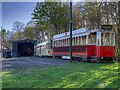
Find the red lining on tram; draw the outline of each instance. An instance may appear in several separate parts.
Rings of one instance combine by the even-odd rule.
[[[72,53],[74,55],[86,55],[88,57],[94,56],[101,57],[115,57],[114,50],[115,52],[115,46],[101,46],[91,45],[87,45],[83,48],[86,50],[82,50],[85,52],[81,52],[82,48],[82,46],[75,46],[71,47],[76,50],[72,50],[74,51]],[[67,47],[56,47],[54,48],[53,49],[53,54],[56,55],[69,55],[70,54],[69,50],[68,52],[69,47],[65,48]],[[77,51],[75,51],[78,49],[79,47],[79,50]],[[56,48],[58,51],[55,51]],[[60,49],[60,53],[59,51]]]
[[[59,55],[57,54],[61,55],[65,54],[66,55],[70,55],[70,52],[53,52],[54,55]],[[76,55],[87,55],[87,53],[76,53],[74,52],[71,54]]]

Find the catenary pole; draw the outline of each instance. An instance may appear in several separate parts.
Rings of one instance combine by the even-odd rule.
[[[70,60],[72,63],[72,0],[70,0]]]

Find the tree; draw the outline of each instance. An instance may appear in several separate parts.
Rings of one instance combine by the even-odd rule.
[[[9,32],[7,36],[7,41],[6,39],[7,46],[8,44],[11,48],[12,46],[12,45],[14,38],[13,39],[14,35],[14,32],[9,30],[8,32]]]
[[[50,40],[51,37],[52,38],[53,35],[56,34],[60,33],[60,28],[62,33],[63,29],[65,31],[67,27],[67,30],[69,30],[68,25],[69,25],[68,12],[68,5],[64,3],[58,2],[46,2],[42,3],[38,2],[36,5],[36,6],[33,13],[32,12],[33,18],[31,18],[35,20],[37,25],[35,26],[40,27],[39,30],[40,34],[39,34],[41,38],[45,36],[46,35],[50,35],[48,36]],[[49,26],[52,27],[52,30],[50,30]],[[49,32],[50,31],[52,32]]]
[[[77,30],[76,29],[84,27],[83,25],[85,20],[85,18],[83,19],[84,14],[83,16],[83,14],[85,13],[81,12],[80,5],[81,7],[81,3],[75,3],[73,7],[73,30]],[[83,10],[83,9],[82,8],[82,10]]]
[[[14,41],[15,40],[21,40],[22,38],[22,32],[24,29],[24,25],[25,27],[24,23],[17,21],[16,20],[13,24],[13,29],[11,30],[15,31]]]
[[[34,27],[35,25],[35,21],[31,20],[32,21],[27,22],[26,26],[29,27]]]
[[[33,33],[34,31],[34,27],[30,26],[26,26],[24,32],[23,33],[23,37],[26,39],[34,40],[35,38],[35,34]]]
[[[79,4],[79,5],[84,7],[81,7],[81,10],[86,13],[81,14],[83,17],[83,15],[85,16],[84,21],[85,19],[87,23],[86,24],[87,28],[91,30],[91,29],[100,28],[100,26],[105,24],[106,25],[113,25],[113,31],[115,32],[116,38],[115,36],[116,40],[115,38],[116,42],[115,40],[116,44],[116,59],[117,61],[120,57],[120,31],[119,33],[120,28],[119,19],[120,19],[119,14],[120,6],[118,2],[86,2],[88,3],[83,3],[83,5]]]
[[[31,14],[33,15],[32,19],[35,20],[35,25],[36,23],[34,30],[35,28],[34,34],[36,34],[35,38],[38,40],[42,39],[40,37],[44,38],[43,37],[44,35],[44,31],[43,18],[44,20],[43,15],[43,2],[38,2],[37,1],[36,6],[33,13]]]
[[[2,28],[1,32],[0,30],[1,42],[2,42],[6,45],[9,45],[7,46],[12,47],[13,35],[12,31],[7,30],[3,28]]]
[[[11,29],[18,32],[22,32],[24,29],[25,24],[21,22],[17,21],[16,20],[13,24],[13,29]]]

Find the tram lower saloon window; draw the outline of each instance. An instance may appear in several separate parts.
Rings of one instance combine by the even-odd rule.
[[[103,46],[107,46],[110,45],[110,33],[104,33],[106,32],[102,33],[101,37],[102,35],[101,39],[102,38],[101,42]]]

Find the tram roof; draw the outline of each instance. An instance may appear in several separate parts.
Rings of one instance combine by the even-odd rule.
[[[81,28],[73,31],[72,30],[72,35],[76,35],[81,34],[83,36],[84,36],[90,33],[91,32],[95,32],[99,30],[89,30],[86,28]],[[70,35],[70,32],[66,32],[61,34],[55,35],[54,35],[53,39],[55,39],[68,36]]]
[[[37,46],[45,45],[50,41],[47,41],[37,44]]]

